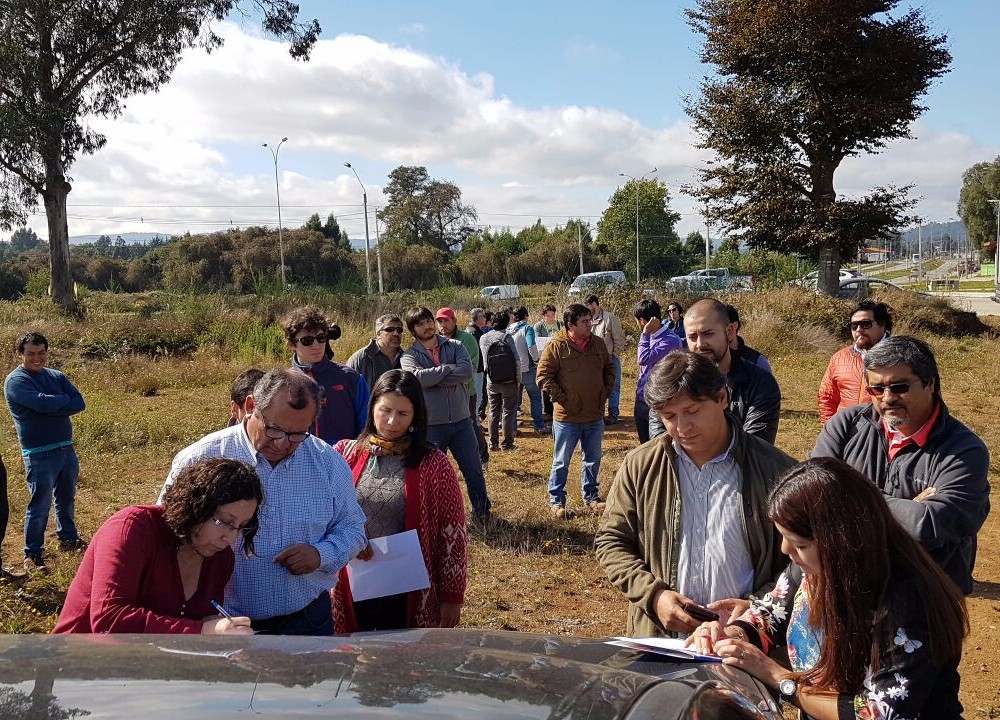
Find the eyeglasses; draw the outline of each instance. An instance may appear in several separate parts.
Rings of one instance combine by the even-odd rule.
[[[322,344],[327,342],[328,336],[324,333],[319,333],[313,336],[311,335],[306,335],[295,339],[295,343],[308,347],[312,345],[315,342]]]
[[[398,334],[402,334],[404,328],[400,327],[384,327],[380,329],[380,332],[393,333]]]
[[[300,432],[288,432],[282,429],[268,425],[267,421],[259,410],[255,409],[255,413],[259,416],[264,427],[265,435],[269,438],[275,440],[285,439],[292,443],[302,442],[312,434],[308,431]]]
[[[890,390],[895,395],[901,395],[907,393],[914,383],[904,382],[902,383],[891,383],[887,385],[870,385],[866,386],[866,391],[871,395],[877,397],[883,397],[886,389]]]
[[[864,320],[860,321],[851,321],[850,326],[851,330],[865,329],[865,330],[869,329],[873,326],[874,322],[871,320]]]
[[[252,521],[241,527],[236,526],[228,522],[214,516],[210,519],[215,526],[225,531],[231,531],[241,536],[246,537],[254,533],[258,528],[256,521]]]

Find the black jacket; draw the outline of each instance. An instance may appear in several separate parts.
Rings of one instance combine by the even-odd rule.
[[[737,418],[746,432],[774,444],[776,438],[780,416],[781,394],[776,380],[770,373],[731,353],[732,363],[727,378],[727,383],[730,393],[730,410]]]
[[[824,456],[840,458],[873,480],[885,495],[892,513],[905,529],[923,545],[944,570],[967,595],[972,589],[972,571],[975,563],[977,544],[976,536],[990,510],[988,478],[989,452],[980,438],[950,414],[942,401],[940,414],[923,448],[911,443],[901,449],[890,463],[887,452],[888,444],[879,416],[871,404],[848,407],[835,414],[824,426],[810,457]],[[935,486],[935,494],[918,503],[911,499],[930,486]]]

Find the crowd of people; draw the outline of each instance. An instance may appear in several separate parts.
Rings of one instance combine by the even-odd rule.
[[[459,624],[466,586],[468,529],[493,522],[486,476],[491,453],[515,451],[523,396],[534,435],[551,436],[552,454],[546,501],[553,522],[581,511],[601,516],[595,542],[597,561],[629,603],[626,632],[635,637],[674,635],[749,672],[812,717],[960,717],[957,666],[968,624],[963,596],[972,591],[978,532],[989,512],[988,451],[981,439],[947,411],[932,347],[916,337],[892,335],[892,313],[883,303],[861,301],[848,316],[853,343],[833,355],[816,397],[821,432],[803,463],[776,448],[781,392],[768,359],[742,341],[737,309],[712,298],[684,307],[645,297],[633,308],[638,372],[634,409],[637,447],[626,454],[602,498],[599,481],[605,428],[620,423],[621,359],[628,346],[621,320],[593,295],[562,310],[546,303],[534,325],[527,307],[473,308],[463,331],[456,309],[416,307],[376,319],[373,339],[341,365],[329,345],[336,328],[316,308],[296,308],[282,322],[291,366],[243,373],[232,384],[230,424],[177,452],[157,504],[125,508],[106,521],[89,543],[76,531],[73,503],[79,464],[73,449],[71,416],[85,409],[84,399],[65,375],[46,366],[48,341],[33,331],[16,340],[19,365],[5,380],[5,395],[18,432],[31,499],[25,517],[24,571],[45,573],[44,534],[53,498],[60,549],[85,553],[54,632],[139,632],[329,634]],[[381,561],[373,541],[415,531],[428,578],[424,586],[360,600],[352,569]],[[579,506],[568,503],[568,469],[579,444],[582,464]],[[3,491],[0,530],[6,530],[6,472],[0,462]],[[467,519],[459,478],[463,479],[472,515]],[[787,649],[788,664],[774,660],[776,646]]]

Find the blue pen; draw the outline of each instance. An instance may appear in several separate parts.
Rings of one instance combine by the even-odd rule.
[[[234,620],[234,616],[233,616],[220,604],[216,601],[212,599],[211,604],[221,615],[230,620]]]

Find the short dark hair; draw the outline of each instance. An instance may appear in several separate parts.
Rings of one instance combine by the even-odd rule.
[[[256,500],[258,505],[242,536],[243,551],[248,557],[254,553],[254,537],[256,533],[260,508],[264,500],[261,482],[255,470],[242,462],[227,458],[215,457],[200,460],[185,466],[177,475],[163,497],[164,520],[177,537],[183,542],[188,541],[195,527],[213,518],[219,507],[226,504],[243,500]]]
[[[548,302],[543,308],[541,312],[544,314],[550,312],[555,312],[556,308],[554,304]]]
[[[416,325],[428,319],[434,322],[434,315],[430,309],[423,306],[409,308],[404,315],[404,321],[409,333],[414,334],[414,329]]]
[[[264,371],[255,367],[246,370],[237,377],[233,382],[231,388],[231,400],[242,408],[247,396],[252,394],[257,382],[264,376]]]
[[[658,302],[654,299],[643,298],[637,302],[633,309],[633,314],[636,319],[647,321],[654,317],[658,319],[662,319],[661,308]]]
[[[510,314],[506,312],[500,311],[494,315],[491,326],[494,330],[501,331],[505,331],[510,324]]]
[[[495,315],[492,310],[486,309],[484,313],[487,323],[491,325]]]
[[[599,298],[597,294],[591,293],[585,298],[584,302],[586,305],[595,304],[600,304]]]
[[[878,302],[871,300],[865,300],[857,304],[857,305],[851,312],[850,317],[859,312],[871,312],[875,322],[884,327],[887,332],[891,332],[893,325],[893,319],[889,306],[882,302]]]
[[[42,345],[47,351],[49,346],[47,338],[42,334],[38,332],[27,332],[19,337],[15,343],[15,349],[18,354],[23,354],[25,346],[29,344],[34,345]]]
[[[738,309],[731,304],[725,304],[725,305],[729,320],[730,325],[731,324],[735,323],[737,327],[737,332],[741,327],[741,322]]]
[[[399,369],[393,369],[382,374],[373,386],[368,407],[367,421],[364,429],[358,440],[365,444],[371,436],[375,434],[374,409],[377,400],[384,395],[393,394],[407,398],[413,406],[413,414],[410,432],[411,443],[403,458],[403,465],[408,468],[417,468],[431,449],[427,442],[428,417],[424,395],[420,382],[413,373]]]
[[[578,303],[574,303],[567,306],[564,311],[563,320],[565,326],[576,325],[579,319],[584,316],[592,316],[591,310],[585,305]]]
[[[864,367],[866,372],[902,364],[907,364],[925,387],[931,382],[935,383],[934,396],[939,402],[941,398],[940,376],[932,350],[926,342],[911,336],[899,335],[886,338],[878,343],[867,352],[864,359]]]
[[[305,329],[314,329],[328,334],[330,325],[327,319],[317,308],[306,306],[297,308],[289,312],[282,321],[282,325],[287,341],[293,341],[298,333]]]
[[[529,317],[529,313],[526,307],[522,305],[517,308],[514,312],[516,320],[521,321],[525,320]]]
[[[696,400],[717,399],[719,390],[726,387],[726,379],[715,363],[700,354],[688,351],[675,350],[669,353],[654,365],[647,380],[644,391],[644,399],[651,408],[662,407],[673,400],[682,393],[686,393]]]
[[[255,407],[263,410],[268,408],[281,391],[286,391],[288,395],[288,404],[292,409],[301,410],[307,407],[312,401],[317,417],[319,412],[324,392],[322,387],[310,376],[294,368],[277,368],[263,374],[255,386],[252,395]]]

